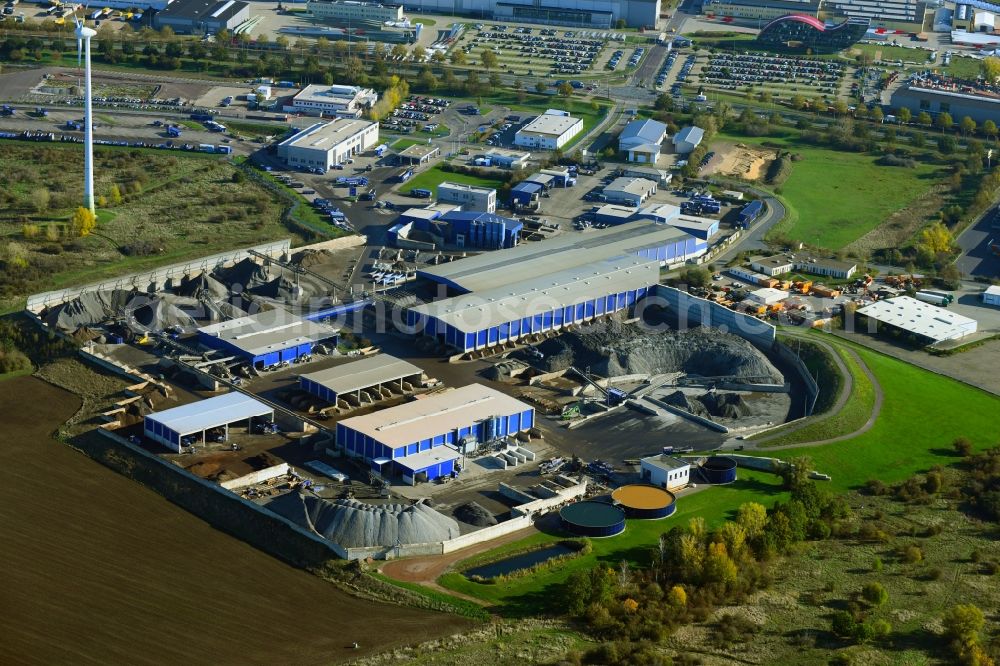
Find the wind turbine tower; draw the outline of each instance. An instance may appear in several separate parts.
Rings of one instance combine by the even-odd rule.
[[[84,206],[94,213],[95,211],[93,177],[93,128],[92,105],[91,68],[91,38],[98,34],[93,29],[86,27],[77,16],[75,33],[78,43],[78,68],[80,64],[81,55],[85,55],[85,88],[84,92],[85,100],[85,163]]]

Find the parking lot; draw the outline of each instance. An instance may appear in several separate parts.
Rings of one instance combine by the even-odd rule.
[[[552,75],[580,75],[627,69],[619,63],[628,56],[628,70],[637,67],[644,51],[643,47],[628,48],[624,44],[627,35],[613,31],[567,30],[534,25],[490,24],[477,24],[474,29],[467,31],[458,41],[456,47],[464,52],[469,65],[481,64],[484,51],[491,51],[496,57],[498,67],[501,71],[531,76]],[[606,46],[616,43],[623,45],[613,53],[608,54]]]
[[[437,132],[441,126],[438,117],[452,104],[449,100],[413,95],[408,100],[392,111],[391,115],[380,122],[380,130],[405,134],[410,134],[417,131]]]
[[[766,89],[777,95],[789,96],[797,94],[809,97],[836,97],[841,94],[847,66],[835,61],[771,55],[718,53],[709,57],[708,61],[698,66],[696,70],[699,83],[711,89],[727,91],[734,91],[752,87]]]

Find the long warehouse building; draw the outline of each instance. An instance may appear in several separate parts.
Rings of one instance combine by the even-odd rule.
[[[326,325],[302,319],[283,310],[274,309],[198,328],[198,341],[205,346],[241,357],[258,368],[273,366],[281,362],[291,362],[305,354],[310,354],[316,344],[329,341],[336,345],[338,331]]]
[[[351,456],[362,457],[383,475],[399,475],[409,484],[451,476],[464,452],[473,452],[479,443],[486,443],[527,430],[534,425],[534,408],[492,388],[477,383],[339,422],[336,428],[337,443]]]
[[[380,354],[315,372],[301,375],[299,379],[301,388],[335,405],[341,398],[359,405],[365,401],[363,394],[373,394],[380,399],[387,389],[389,393],[402,394],[421,384],[422,370],[413,364],[387,354]]]
[[[252,419],[263,418],[273,419],[273,408],[239,392],[232,392],[145,416],[143,427],[145,436],[180,454],[187,440],[204,443],[206,439],[206,432],[218,428],[224,428],[224,439],[228,440],[229,426],[234,423],[246,421],[248,431],[252,431]]]

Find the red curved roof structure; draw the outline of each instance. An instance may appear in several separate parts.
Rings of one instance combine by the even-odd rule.
[[[818,19],[810,15],[802,14],[791,14],[776,18],[771,21],[762,28],[761,32],[765,31],[777,24],[788,21],[794,21],[807,24],[821,32],[825,32],[826,28],[824,23]]]

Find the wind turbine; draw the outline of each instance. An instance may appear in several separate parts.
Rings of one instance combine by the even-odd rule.
[[[91,67],[91,38],[98,34],[94,30],[85,26],[78,16],[74,13],[76,28],[75,33],[78,44],[78,67],[80,66],[81,58],[85,50],[85,88],[84,92],[85,100],[85,163],[84,204],[93,214],[95,211],[93,177],[93,129],[92,106]]]

